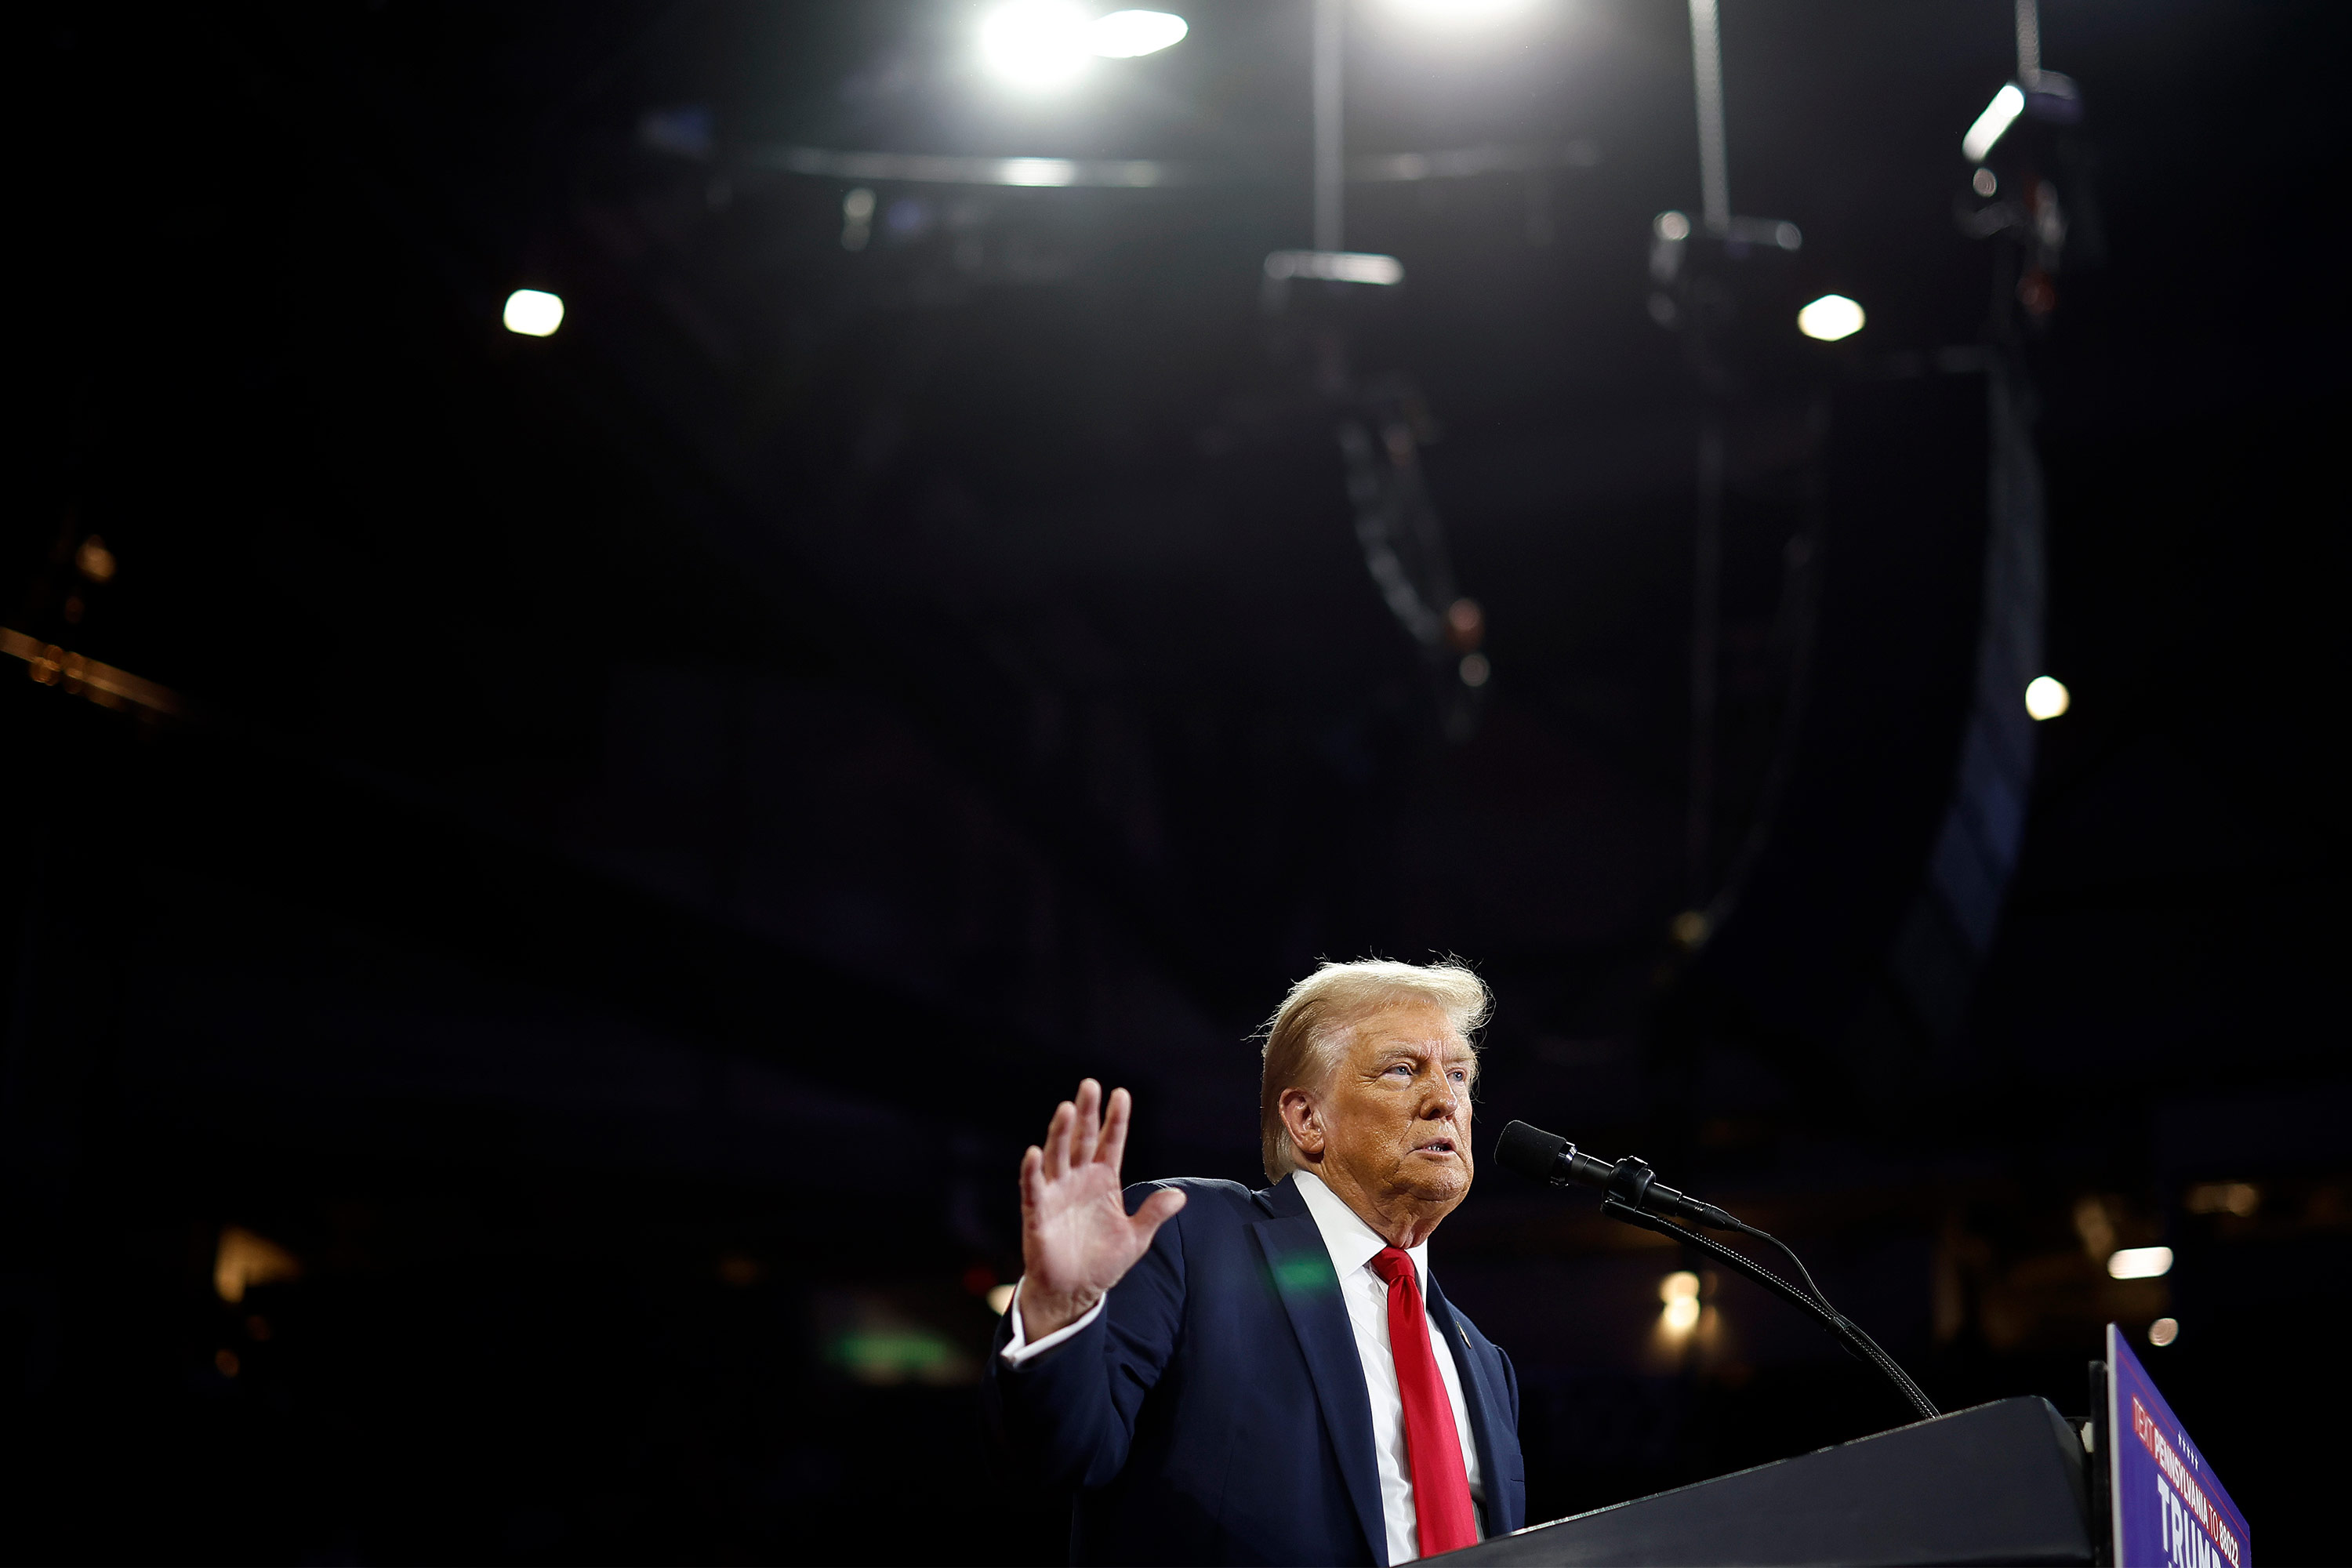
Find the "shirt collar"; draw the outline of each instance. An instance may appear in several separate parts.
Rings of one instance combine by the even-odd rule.
[[[1371,1258],[1390,1244],[1314,1173],[1301,1170],[1294,1173],[1293,1179],[1325,1243],[1335,1269],[1343,1281],[1353,1272],[1366,1268]],[[1428,1282],[1427,1241],[1406,1250],[1415,1268],[1417,1281],[1425,1300]]]

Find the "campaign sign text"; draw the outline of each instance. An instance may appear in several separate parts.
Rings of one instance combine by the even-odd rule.
[[[2116,1325],[2107,1328],[2109,1463],[2116,1563],[2121,1568],[2252,1568],[2246,1521],[2139,1364]]]

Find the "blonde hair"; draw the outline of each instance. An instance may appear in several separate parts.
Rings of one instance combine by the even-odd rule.
[[[1279,1182],[1288,1173],[1305,1168],[1280,1116],[1280,1097],[1291,1088],[1323,1089],[1338,1065],[1352,1026],[1370,1015],[1399,1003],[1424,1003],[1440,1008],[1454,1030],[1467,1042],[1488,1017],[1493,1001],[1485,982],[1459,960],[1448,959],[1425,966],[1389,961],[1324,962],[1315,973],[1295,984],[1265,1026],[1261,1096],[1262,1161],[1269,1183]]]

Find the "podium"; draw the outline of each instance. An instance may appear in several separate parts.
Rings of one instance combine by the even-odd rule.
[[[1521,1531],[1444,1555],[1448,1565],[1653,1565],[1656,1568],[1731,1564],[2091,1564],[2105,1533],[2093,1509],[2084,1449],[2075,1429],[2044,1399],[2021,1397],[1995,1402],[1791,1458]]]

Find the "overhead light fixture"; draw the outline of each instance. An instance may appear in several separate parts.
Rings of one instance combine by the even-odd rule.
[[[1093,58],[1131,58],[1157,52],[1180,42],[1190,31],[1186,22],[1175,14],[1131,8],[1092,17],[1076,0],[1012,0],[989,13],[980,29],[980,54],[992,71],[1004,80],[1025,87],[1050,88],[1074,80]]]
[[[1970,163],[1981,163],[2026,106],[2025,93],[2013,81],[2002,87],[1964,136],[1962,147],[1964,156]]]
[[[513,291],[505,302],[502,320],[506,329],[518,334],[544,338],[555,332],[563,320],[564,307],[562,298],[551,292],[526,289]]]
[[[2169,1272],[2173,1263],[2173,1251],[2168,1247],[2159,1246],[2119,1249],[2107,1259],[2107,1273],[2117,1280],[2159,1278]]]
[[[2056,679],[2046,675],[2036,678],[2027,685],[2024,695],[2025,705],[2030,716],[2037,721],[2053,719],[2065,713],[2071,705],[2071,695],[2067,688]]]
[[[1097,18],[1087,28],[1091,53],[1103,58],[1129,58],[1155,53],[1181,42],[1188,35],[1189,26],[1181,16],[1170,13],[1140,9],[1118,10]]]
[[[1866,319],[1864,310],[1856,301],[1842,295],[1831,294],[1817,299],[1801,308],[1798,315],[1798,327],[1805,336],[1825,342],[1835,342],[1850,336],[1863,329]]]

